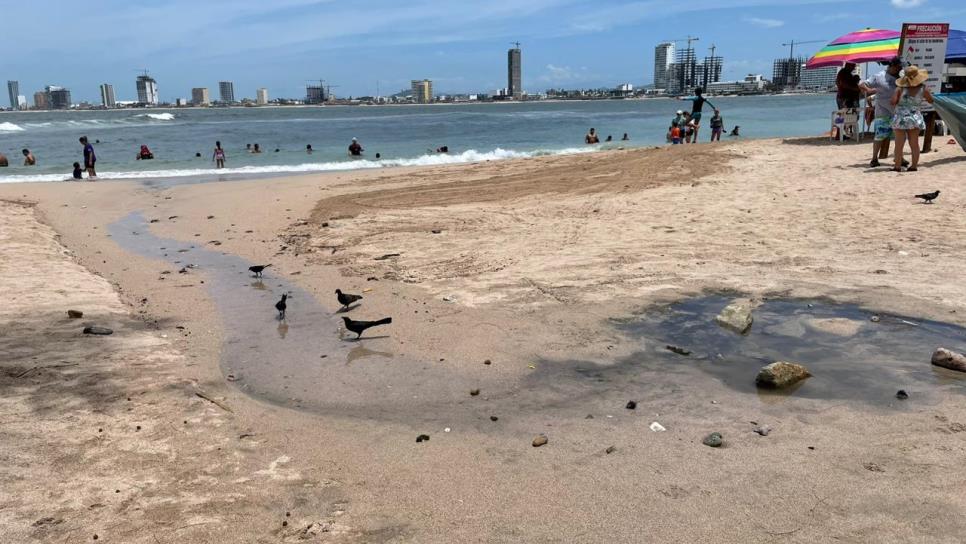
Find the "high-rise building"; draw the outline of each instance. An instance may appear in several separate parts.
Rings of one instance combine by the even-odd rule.
[[[196,106],[206,106],[210,105],[209,91],[208,88],[192,88],[192,104]]]
[[[326,100],[325,87],[320,84],[318,85],[310,85],[306,86],[306,95],[305,104],[323,104]]]
[[[256,104],[261,105],[267,105],[269,100],[268,90],[265,88],[259,88],[256,92]]]
[[[159,94],[156,80],[149,76],[145,70],[145,74],[137,77],[136,81],[136,85],[138,100],[139,103],[149,105],[157,105],[159,102]]]
[[[411,86],[414,102],[421,104],[427,104],[433,102],[433,92],[431,80],[426,79],[422,80],[411,80]]]
[[[701,86],[705,89],[707,89],[711,83],[716,83],[720,81],[723,68],[723,57],[719,56],[710,56],[704,58],[702,69]]]
[[[772,83],[775,87],[782,88],[792,88],[797,87],[801,79],[802,66],[807,61],[802,56],[795,58],[780,58],[774,60],[773,65]]]
[[[22,110],[26,110],[27,108],[27,100],[26,96],[22,95],[18,95],[18,108],[16,109]]]
[[[675,52],[675,60],[668,68],[668,80],[667,91],[672,94],[685,94],[693,92],[694,88],[701,85],[703,81],[704,65],[698,63],[694,49],[690,47]]]
[[[40,110],[45,110],[49,108],[48,99],[48,94],[44,91],[39,91],[34,93],[34,108]]]
[[[50,109],[69,109],[71,106],[71,94],[69,89],[57,86],[49,86],[45,87],[47,107]]]
[[[675,50],[675,46],[673,42],[664,42],[659,44],[655,47],[654,66],[654,87],[660,89],[664,89],[668,88],[669,82],[668,70],[674,61]]]
[[[19,109],[18,97],[19,95],[19,82],[10,80],[7,82],[9,102],[12,109]]]
[[[219,87],[220,101],[227,104],[235,103],[235,99],[233,82],[229,81],[223,81],[219,83]]]
[[[519,47],[519,43],[516,43],[516,47],[508,50],[508,95],[517,100],[522,99],[523,95],[522,80],[522,52]]]
[[[114,90],[112,85],[106,83],[100,85],[100,89],[102,105],[106,108],[116,108],[116,102]]]

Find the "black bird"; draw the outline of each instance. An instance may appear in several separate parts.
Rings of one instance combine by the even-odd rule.
[[[339,289],[336,289],[335,292],[337,295],[338,302],[343,306],[343,309],[348,309],[349,306],[355,302],[359,301],[363,298],[361,295],[357,295],[344,293]]]
[[[392,318],[389,317],[375,321],[356,321],[347,317],[343,317],[346,329],[357,334],[357,339],[360,338],[362,333],[369,328],[381,325],[392,323]]]
[[[915,198],[919,198],[923,199],[925,204],[931,204],[933,200],[934,200],[939,196],[940,192],[939,190],[933,191],[935,192],[915,195]]]
[[[249,267],[249,270],[254,273],[255,277],[261,277],[263,270],[271,266],[271,263],[266,265],[256,265]]]
[[[280,301],[276,303],[275,307],[279,313],[279,319],[284,319],[287,306],[286,301],[288,296],[287,294],[283,294]]]

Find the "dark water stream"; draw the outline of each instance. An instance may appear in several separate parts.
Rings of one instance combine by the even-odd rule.
[[[808,398],[843,399],[875,404],[891,403],[900,387],[914,393],[966,388],[966,376],[930,366],[931,352],[938,346],[966,349],[966,329],[947,324],[884,314],[873,324],[869,310],[822,301],[770,300],[757,309],[751,332],[743,337],[718,327],[712,319],[730,300],[719,295],[693,299],[616,323],[617,327],[642,343],[640,352],[617,361],[603,353],[599,361],[537,361],[533,370],[517,383],[505,383],[495,371],[489,379],[459,366],[392,352],[392,325],[371,330],[361,342],[343,334],[334,294],[331,308],[324,307],[313,295],[269,268],[259,280],[247,270],[254,263],[216,250],[214,245],[163,239],[153,235],[142,213],[133,213],[108,227],[113,239],[125,250],[166,263],[173,281],[182,267],[205,280],[204,286],[223,320],[225,335],[221,361],[223,373],[238,387],[256,398],[295,409],[342,416],[403,422],[415,425],[461,425],[492,429],[491,415],[543,421],[560,421],[606,410],[619,412],[627,399],[672,403],[693,391],[678,386],[697,374],[708,374],[737,391],[773,400],[757,391],[753,381],[758,368],[777,359],[806,364],[815,376],[785,395]],[[283,293],[290,295],[286,320],[280,321],[273,306]],[[690,356],[676,355],[663,348],[670,343],[692,351]],[[357,320],[384,317],[366,314],[364,305],[349,314]],[[849,335],[825,332],[829,320]],[[482,388],[481,396],[470,397],[469,389]]]

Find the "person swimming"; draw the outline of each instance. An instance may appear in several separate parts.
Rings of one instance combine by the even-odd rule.
[[[307,154],[311,154],[313,153],[313,149],[311,144],[307,144],[306,147],[306,152]]]
[[[255,154],[259,154],[262,152],[259,144],[257,143],[256,142],[251,150],[251,153]]]
[[[622,139],[622,141],[629,141],[630,139],[628,133],[624,133]]]
[[[141,145],[139,152],[135,160],[149,160],[154,158],[153,154],[146,145]]]
[[[730,135],[731,136],[737,137],[741,135],[739,133],[740,126],[736,125],[731,132]]]
[[[24,166],[32,166],[36,165],[36,159],[34,155],[27,149],[22,149],[22,153],[25,158],[24,162]]]
[[[599,138],[596,132],[596,128],[590,128],[589,131],[585,137],[585,143],[589,145],[595,144],[599,144]]]

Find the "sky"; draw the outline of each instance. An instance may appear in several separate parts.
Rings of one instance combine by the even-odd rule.
[[[724,61],[724,80],[740,79],[750,72],[770,75],[773,58],[788,55],[787,41],[831,40],[840,35],[866,27],[900,29],[903,22],[950,22],[954,28],[966,29],[966,3],[962,0],[522,0],[402,0],[231,0],[175,0],[152,2],[117,0],[23,2],[2,0],[3,29],[0,33],[0,81],[19,80],[21,93],[27,96],[49,84],[71,88],[73,101],[99,102],[98,84],[113,83],[118,101],[136,98],[135,77],[146,68],[157,81],[163,102],[190,97],[191,87],[208,87],[215,98],[219,80],[234,81],[236,98],[254,97],[257,88],[266,87],[271,97],[303,98],[307,81],[324,79],[337,97],[391,94],[409,86],[410,79],[432,79],[436,93],[489,92],[507,86],[506,52],[513,42],[522,42],[524,89],[538,93],[550,88],[591,88],[652,83],[654,46],[661,41],[697,36],[694,46],[701,57],[713,44]],[[795,50],[810,56],[825,43],[811,43]]]

